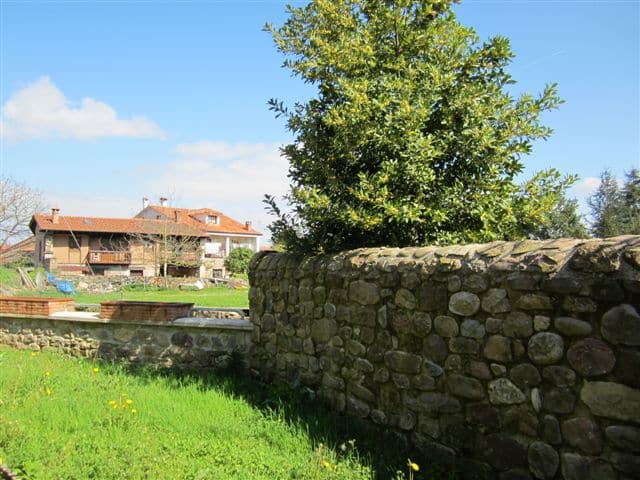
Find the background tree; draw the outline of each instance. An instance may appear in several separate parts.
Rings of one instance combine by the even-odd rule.
[[[225,268],[230,271],[235,275],[240,274],[245,276],[248,272],[249,263],[254,254],[254,253],[250,248],[240,247],[231,251],[224,261]]]
[[[623,232],[626,234],[640,234],[640,169],[633,168],[625,174],[625,182],[621,192],[623,207],[623,211],[622,215],[624,228]]]
[[[640,234],[640,169],[633,168],[625,174],[625,179],[621,189],[618,182],[609,170],[603,171],[600,177],[600,184],[597,190],[588,200],[593,220],[591,229],[594,236],[602,238],[628,234]]]
[[[0,176],[0,249],[6,245],[10,245],[18,241],[31,235],[29,224],[31,219],[34,214],[42,212],[46,206],[41,192],[15,180],[10,177],[4,176]]]
[[[266,196],[267,207],[277,217],[270,227],[274,241],[301,252],[330,251],[363,246],[483,241],[525,235],[518,227],[517,209],[524,209],[514,177],[523,170],[522,156],[530,153],[533,141],[547,138],[552,130],[539,123],[540,114],[561,104],[554,85],[547,86],[539,96],[524,94],[515,98],[505,89],[514,82],[507,70],[513,57],[508,40],[498,35],[481,44],[473,29],[458,24],[447,0],[412,1],[338,0],[312,0],[305,8],[289,7],[290,17],[282,27],[265,26],[286,58],[283,64],[304,81],[317,87],[316,97],[289,110],[280,100],[270,100],[270,106],[277,116],[283,116],[296,140],[282,149],[290,164],[291,191],[286,198],[290,211],[282,212],[273,197]]]
[[[561,238],[565,237],[584,238],[588,237],[588,232],[578,211],[578,200],[566,198],[567,189],[578,179],[573,175],[567,175],[563,177],[555,168],[537,173],[523,185],[520,193],[516,196],[515,201],[517,224],[513,237],[524,235],[529,238],[540,239]]]
[[[619,235],[623,231],[622,206],[622,200],[617,181],[613,176],[610,170],[604,170],[600,177],[600,183],[597,190],[588,200],[588,204],[590,208],[593,219],[591,230],[594,236],[602,238]]]
[[[155,271],[155,276],[162,276],[165,280],[165,286],[168,286],[168,276],[169,267],[178,267],[195,268],[200,266],[201,237],[185,234],[184,227],[169,220],[164,220],[159,229],[153,228],[154,232],[131,234],[128,238],[129,249],[135,245],[150,245],[154,259]]]

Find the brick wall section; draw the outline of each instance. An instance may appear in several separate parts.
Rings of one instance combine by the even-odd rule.
[[[23,315],[36,315],[47,316],[57,312],[74,311],[74,303],[73,299],[59,298],[33,297],[0,297],[0,314],[5,313],[17,313]]]
[[[549,241],[496,242],[482,245],[396,249],[366,249],[304,259],[271,252],[255,256],[250,267],[251,320],[254,324],[251,366],[265,378],[279,377],[307,387],[334,408],[404,435],[424,452],[458,459],[480,478],[523,479],[639,479],[640,469],[640,236],[588,241],[565,239]]]
[[[121,359],[134,363],[189,369],[223,369],[229,366],[234,354],[244,358],[249,350],[251,326],[248,321],[209,320],[199,319],[185,320],[183,324],[134,322],[93,319],[78,319],[23,317],[16,315],[2,314],[0,318],[0,344],[37,351],[60,350],[70,354],[86,357],[96,356],[109,359]]]
[[[105,301],[100,303],[100,318],[105,319],[140,321],[165,322],[170,322],[178,318],[189,316],[193,303],[148,302],[142,301]]]

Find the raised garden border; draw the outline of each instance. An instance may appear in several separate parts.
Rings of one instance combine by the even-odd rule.
[[[190,312],[194,305],[193,303],[173,302],[126,301],[104,301],[100,303],[100,318],[105,319],[129,321],[158,322],[171,322],[178,318],[188,317]]]
[[[2,296],[0,299],[0,313],[8,314],[33,315],[39,315],[48,316],[58,312],[75,311],[74,299],[70,298],[31,297],[12,297]]]

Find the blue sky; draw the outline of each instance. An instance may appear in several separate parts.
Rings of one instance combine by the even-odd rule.
[[[287,187],[287,162],[279,157],[278,147],[291,139],[283,123],[268,110],[266,101],[274,96],[288,103],[307,98],[314,91],[280,67],[283,60],[262,28],[266,21],[281,24],[286,18],[284,2],[269,1],[109,2],[0,1],[0,90],[3,128],[0,156],[2,172],[43,191],[49,204],[60,207],[62,215],[129,216],[139,211],[143,195],[154,201],[167,194],[175,206],[216,208],[242,221],[250,218],[264,232],[269,219],[260,200],[264,193],[283,194]],[[516,58],[510,70],[517,81],[514,92],[539,92],[546,83],[557,82],[564,103],[559,110],[544,114],[544,121],[556,131],[547,142],[538,142],[525,162],[524,179],[537,170],[550,167],[582,177],[572,194],[583,200],[596,186],[600,171],[609,167],[618,178],[634,165],[640,167],[640,2],[634,1],[482,1],[466,0],[454,8],[463,24],[473,26],[482,39],[499,33],[510,38]]]

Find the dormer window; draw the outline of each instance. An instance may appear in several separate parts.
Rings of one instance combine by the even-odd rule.
[[[216,215],[207,215],[206,218],[206,222],[207,224],[211,224],[218,225],[219,223],[219,217]]]

